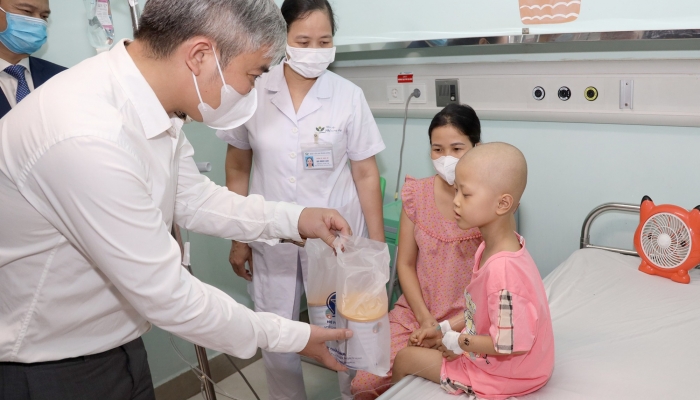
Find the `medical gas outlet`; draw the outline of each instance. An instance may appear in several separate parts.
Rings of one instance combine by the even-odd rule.
[[[558,93],[558,98],[563,101],[568,101],[571,97],[571,92],[570,88],[566,86],[563,86],[559,88]]]
[[[545,89],[541,86],[537,86],[532,90],[532,95],[535,100],[540,101],[544,99],[546,94]]]
[[[584,97],[589,101],[595,101],[598,97],[598,91],[595,87],[591,86],[590,86],[585,89],[584,93]]]

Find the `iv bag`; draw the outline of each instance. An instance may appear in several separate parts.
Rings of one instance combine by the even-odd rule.
[[[110,0],[84,0],[87,12],[88,28],[88,35],[90,43],[99,53],[108,49],[114,42],[114,29],[111,11]]]

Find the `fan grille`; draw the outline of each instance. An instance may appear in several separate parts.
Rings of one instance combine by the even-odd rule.
[[[687,226],[681,219],[674,215],[669,213],[660,213],[652,216],[645,222],[641,234],[641,243],[643,252],[652,263],[661,268],[670,269],[676,268],[682,265],[688,258],[692,244],[689,230]]]

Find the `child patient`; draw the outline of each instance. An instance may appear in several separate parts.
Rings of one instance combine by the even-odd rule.
[[[524,239],[514,232],[514,214],[526,186],[527,166],[523,155],[516,147],[503,143],[491,143],[478,146],[466,153],[460,160],[456,168],[454,210],[458,226],[463,230],[478,227],[484,240],[477,251],[471,283],[465,289],[465,314],[441,322],[438,328],[421,328],[411,335],[408,346],[397,354],[393,370],[393,381],[397,382],[407,375],[417,375],[441,384],[443,389],[452,394],[465,393],[488,399],[500,399],[527,394],[543,387],[552,374],[554,362],[554,344],[550,313],[543,284],[535,263],[526,249]]]

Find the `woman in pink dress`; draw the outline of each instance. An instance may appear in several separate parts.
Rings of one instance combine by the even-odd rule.
[[[433,119],[429,128],[432,160],[438,175],[422,179],[407,178],[402,190],[403,208],[401,218],[397,271],[403,293],[389,315],[391,326],[391,360],[392,366],[396,354],[407,345],[411,333],[422,327],[436,327],[439,321],[450,318],[463,311],[463,291],[471,279],[475,253],[482,240],[478,229],[463,231],[457,226],[452,205],[455,191],[453,186],[455,165],[460,157],[480,142],[480,121],[470,106],[453,104],[440,111]],[[391,386],[391,374],[387,377],[379,377],[360,370],[352,382],[352,390],[355,400],[374,399]]]

